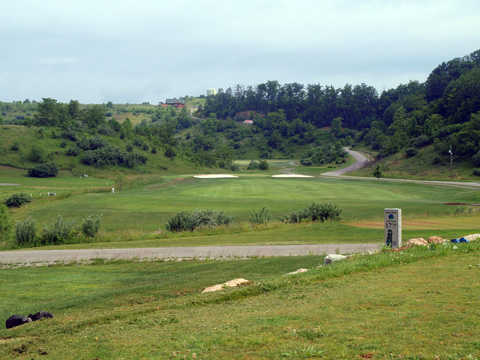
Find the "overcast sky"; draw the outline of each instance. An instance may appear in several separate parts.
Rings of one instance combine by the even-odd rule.
[[[168,97],[204,94],[207,88],[226,88],[236,84],[253,85],[269,80],[287,82],[316,83],[340,87],[347,83],[353,84],[366,83],[381,91],[412,80],[425,81],[428,74],[438,63],[468,54],[480,48],[480,0],[429,1],[375,0],[174,0],[0,0],[0,101],[53,97],[62,101],[77,99],[84,103],[161,101]]]

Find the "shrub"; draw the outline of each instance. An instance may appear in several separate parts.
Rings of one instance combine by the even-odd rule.
[[[269,165],[267,161],[265,160],[261,160],[259,163],[258,168],[261,170],[267,170],[269,169]]]
[[[230,170],[234,172],[236,171],[240,171],[238,170],[240,169],[238,165],[234,163],[232,163],[230,167]]]
[[[79,151],[78,147],[72,147],[68,149],[67,150],[65,154],[68,156],[78,156],[80,149]]]
[[[18,151],[20,147],[20,146],[18,142],[14,142],[10,148],[11,151]]]
[[[421,135],[413,139],[412,144],[415,147],[419,148],[430,144],[432,141],[429,137],[425,135]]]
[[[472,157],[472,161],[474,165],[475,166],[480,166],[480,151],[479,151]]]
[[[33,177],[43,178],[50,177],[56,177],[58,173],[58,169],[55,163],[51,162],[53,163],[49,163],[41,164],[33,168],[28,171],[28,176]]]
[[[82,232],[85,236],[90,237],[95,237],[99,230],[100,226],[100,216],[89,216],[83,220],[81,227]]]
[[[382,173],[379,165],[377,165],[373,173],[373,177],[374,175],[376,178],[380,178],[384,175]]]
[[[27,159],[32,162],[38,163],[42,163],[46,161],[47,157],[46,151],[42,148],[36,145],[33,145],[31,149],[27,156]]]
[[[418,153],[417,149],[413,148],[407,148],[405,151],[407,158],[413,157],[414,156]]]
[[[176,154],[173,148],[171,147],[167,147],[164,153],[164,155],[168,158],[173,159],[176,155]]]
[[[25,193],[18,193],[12,195],[8,198],[6,199],[5,204],[8,207],[20,207],[25,204],[31,202],[32,200],[31,196]]]
[[[267,224],[271,219],[271,215],[269,209],[268,209],[264,207],[262,209],[257,211],[253,210],[250,214],[249,221],[253,224]]]
[[[16,244],[20,246],[29,245],[34,245],[36,238],[36,231],[35,224],[33,220],[28,218],[23,221],[16,224],[15,236]]]
[[[198,210],[193,212],[181,212],[169,219],[166,226],[167,230],[174,232],[185,231],[192,231],[197,228],[206,226],[211,227],[215,227],[221,225],[227,225],[231,223],[233,219],[222,212],[218,212],[211,210]]]
[[[247,170],[254,170],[259,168],[259,163],[253,160],[251,162],[250,160],[249,166],[248,164]]]
[[[312,166],[313,164],[312,159],[310,158],[304,158],[300,160],[300,163],[304,166]]]
[[[154,147],[152,147],[151,152],[152,154],[156,154],[157,153],[157,149]]]
[[[11,219],[10,218],[7,207],[5,205],[1,204],[0,205],[0,241],[6,241],[9,239],[12,227]]]
[[[333,221],[339,221],[342,210],[332,203],[312,203],[309,207],[298,211],[293,212],[283,218],[283,221],[289,223],[299,223],[304,220],[308,219],[312,221],[319,221],[324,222],[328,220]]]
[[[73,225],[65,222],[62,216],[59,215],[56,220],[55,223],[49,226],[45,226],[40,239],[40,243],[43,245],[56,244],[60,244],[72,238],[73,234]]]
[[[473,175],[476,176],[480,176],[480,169],[474,169],[473,171]]]

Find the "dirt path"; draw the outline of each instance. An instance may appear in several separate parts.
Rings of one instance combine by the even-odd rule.
[[[19,186],[19,184],[7,183],[0,183],[0,186]]]
[[[238,258],[284,256],[319,255],[331,253],[340,253],[345,254],[377,251],[381,245],[376,243],[366,244],[330,244],[308,245],[279,245],[257,246],[214,246],[180,247],[138,248],[114,249],[92,249],[70,250],[41,250],[7,251],[0,252],[0,265],[42,265],[60,262],[84,262],[96,259],[116,260],[120,259],[135,260],[144,259],[148,260],[159,259],[167,260],[176,259],[219,259]]]
[[[461,187],[476,188],[480,188],[480,183],[474,182],[463,182],[445,181],[423,180],[400,179],[390,178],[379,178],[352,176],[346,176],[345,174],[352,171],[357,170],[366,166],[371,160],[365,155],[357,151],[352,150],[348,148],[344,148],[356,161],[355,163],[345,168],[338,170],[327,172],[320,175],[324,176],[335,177],[339,177],[347,179],[378,181],[400,182],[404,182],[424,184],[431,185],[452,186]]]

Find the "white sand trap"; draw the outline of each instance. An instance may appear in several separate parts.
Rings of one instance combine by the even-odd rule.
[[[193,176],[194,178],[205,179],[209,179],[228,178],[238,178],[238,176],[227,174],[209,174],[205,175],[197,175]]]
[[[278,175],[273,175],[272,178],[313,178],[313,176],[298,174],[282,174]]]

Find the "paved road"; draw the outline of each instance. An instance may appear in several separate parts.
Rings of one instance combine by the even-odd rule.
[[[344,150],[348,152],[356,161],[355,163],[345,168],[337,170],[324,173],[321,175],[328,176],[341,176],[345,174],[346,173],[365,167],[369,162],[370,161],[368,157],[361,153],[350,149],[348,148],[344,148]]]
[[[55,250],[41,250],[7,251],[0,252],[0,265],[15,265],[50,264],[58,262],[82,262],[97,259],[115,260],[120,259],[162,259],[166,260],[177,259],[218,259],[237,258],[283,256],[320,255],[331,253],[340,253],[344,254],[361,253],[376,251],[380,248],[382,244],[329,244],[307,245],[276,245],[254,246],[214,246],[180,247],[138,248],[114,249]]]
[[[320,175],[324,176],[335,177],[339,177],[349,179],[361,180],[398,182],[411,183],[415,183],[431,185],[452,186],[459,187],[480,188],[480,183],[476,182],[464,182],[444,181],[422,180],[401,179],[389,178],[380,178],[378,179],[370,177],[347,176],[346,173],[365,167],[370,161],[368,157],[361,153],[357,151],[352,150],[348,148],[344,148],[347,152],[355,158],[356,162],[348,167],[338,170],[327,172]]]

